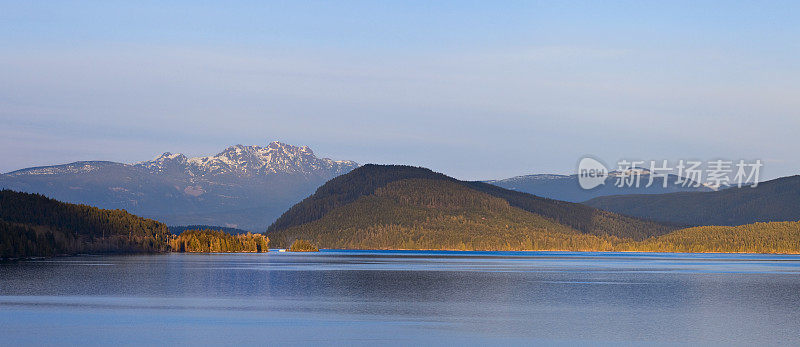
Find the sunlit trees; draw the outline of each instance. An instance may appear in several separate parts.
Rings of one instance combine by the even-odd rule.
[[[308,241],[303,239],[298,239],[294,241],[289,249],[289,251],[294,252],[317,252],[320,250],[319,249]]]
[[[171,238],[170,243],[171,249],[177,252],[210,252],[214,253],[237,252],[250,252],[259,253],[268,251],[269,239],[262,234],[253,234],[249,233],[245,234],[232,235],[218,230],[205,229],[203,230],[188,230],[183,232],[179,235]]]

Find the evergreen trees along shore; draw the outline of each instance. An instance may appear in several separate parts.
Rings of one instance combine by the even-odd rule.
[[[320,250],[319,249],[308,241],[306,240],[300,239],[296,239],[292,244],[289,249],[289,251],[294,252],[317,252]]]
[[[21,193],[3,189],[0,193],[0,258],[12,258],[84,253],[104,253],[163,252],[169,249],[168,241],[171,236],[166,226],[156,221],[139,217],[122,210],[105,210],[89,206],[63,203],[37,194]]]
[[[248,252],[259,253],[268,251],[268,247],[269,239],[262,234],[253,234],[249,233],[232,235],[218,230],[205,229],[203,230],[188,230],[183,232],[170,240],[170,244],[172,252],[198,252],[207,253],[211,252],[216,253],[223,252]]]
[[[266,252],[268,247],[268,239],[261,234],[230,235],[221,231],[205,230],[192,230],[183,232],[180,236],[173,236],[165,225],[156,221],[139,217],[122,210],[106,210],[89,206],[64,203],[37,194],[21,193],[3,189],[0,193],[0,259],[11,258],[41,257],[87,253],[154,253],[171,251],[204,252]]]

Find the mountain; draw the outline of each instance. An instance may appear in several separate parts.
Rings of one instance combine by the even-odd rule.
[[[105,210],[83,205],[69,204],[50,199],[41,195],[2,190],[0,194],[0,258],[12,258],[82,253],[115,252],[163,252],[168,250],[169,231],[165,225],[155,221],[139,217],[120,210]]]
[[[676,175],[667,175],[667,187],[663,187],[664,177],[654,177],[651,187],[645,187],[649,179],[649,172],[645,169],[640,176],[640,187],[616,187],[617,176],[615,177],[616,172],[611,172],[604,184],[589,190],[582,189],[579,184],[577,175],[540,174],[520,176],[505,179],[485,181],[487,183],[508,189],[559,200],[574,202],[582,202],[601,196],[639,194],[660,194],[676,192],[705,192],[713,190],[705,186],[691,187],[697,184],[690,180],[685,184],[675,182],[682,178]]]
[[[424,168],[390,165],[365,165],[322,185],[315,193],[289,209],[269,227],[266,234],[277,247],[286,247],[297,238],[306,239],[323,248],[378,248],[511,250],[530,249],[575,249],[609,250],[613,240],[642,240],[652,236],[666,234],[675,228],[599,210],[579,204],[554,200],[508,190],[481,182],[464,182]]]
[[[154,160],[142,162],[134,165],[155,174],[167,174],[188,175],[194,177],[254,177],[276,175],[299,175],[333,177],[348,172],[357,166],[356,162],[348,161],[336,161],[326,158],[317,158],[308,146],[297,147],[273,141],[267,147],[238,145],[232,146],[217,154],[212,156],[189,158],[182,154],[175,154],[167,152]]]
[[[636,195],[599,197],[586,202],[586,204],[598,208],[636,217],[689,226],[712,225],[722,225],[727,226],[747,224],[758,222],[785,221],[800,221],[800,176],[796,175],[760,183],[755,187],[730,188],[713,192],[676,193],[657,195]]]
[[[165,153],[152,160],[134,164],[127,164],[104,161],[86,161],[60,165],[23,169],[0,176],[0,188],[43,194],[66,202],[87,204],[110,209],[121,209],[171,225],[206,224],[261,231],[290,206],[309,194],[326,181],[349,171],[358,166],[355,162],[317,158],[310,148],[294,146],[272,141],[268,146],[232,146],[213,156],[190,158],[182,154]]]

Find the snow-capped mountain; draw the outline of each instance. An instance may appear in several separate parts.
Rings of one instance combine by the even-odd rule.
[[[305,146],[294,146],[275,141],[264,147],[239,145],[229,147],[215,155],[191,158],[179,153],[165,153],[152,160],[131,164],[102,161],[86,161],[60,165],[22,169],[0,176],[0,188],[43,194],[65,202],[89,204],[103,208],[124,209],[135,214],[159,220],[170,225],[203,224],[234,227],[261,232],[286,209],[310,194],[327,180],[350,171],[358,166],[355,162],[316,157],[311,149]]]
[[[309,147],[288,145],[274,140],[267,147],[238,145],[232,146],[215,155],[211,156],[188,158],[184,155],[167,152],[153,160],[137,163],[136,166],[143,167],[153,173],[174,173],[183,172],[192,176],[225,175],[235,175],[243,177],[276,174],[297,174],[310,175],[314,174],[333,175],[338,175],[348,172],[358,166],[354,161],[336,161],[326,158],[317,158]]]

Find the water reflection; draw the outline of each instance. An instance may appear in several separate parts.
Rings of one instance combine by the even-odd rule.
[[[122,340],[134,343],[212,343],[317,342],[351,344],[472,343],[684,343],[799,344],[797,330],[800,319],[800,256],[776,255],[531,252],[471,252],[329,251],[320,253],[216,254],[176,254],[144,256],[74,257],[0,264],[0,330],[10,344],[84,343],[107,344]]]

